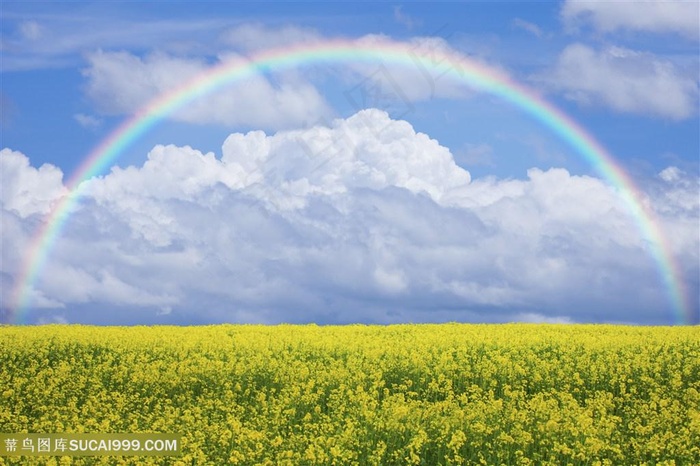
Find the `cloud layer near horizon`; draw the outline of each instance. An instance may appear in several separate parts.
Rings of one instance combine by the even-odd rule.
[[[530,170],[525,180],[487,178],[472,180],[468,172],[456,165],[449,150],[403,121],[392,120],[384,111],[366,110],[330,125],[267,135],[261,131],[229,135],[219,157],[187,147],[156,146],[141,167],[113,168],[110,174],[87,181],[82,195],[33,290],[34,307],[43,307],[49,318],[94,322],[113,315],[111,323],[167,322],[306,322],[509,321],[513,320],[667,322],[671,311],[648,246],[615,189],[595,177],[575,176],[563,169]],[[6,149],[0,152],[2,180],[3,296],[9,296],[33,232],[48,209],[65,193],[59,169],[46,165],[35,169],[24,154]],[[665,231],[673,235],[672,247],[692,291],[698,291],[698,182],[673,166],[662,172],[644,199],[656,212]]]

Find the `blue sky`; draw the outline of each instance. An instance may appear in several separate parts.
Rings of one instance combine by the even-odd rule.
[[[32,289],[27,322],[146,323],[285,322],[553,321],[664,324],[677,322],[648,243],[616,191],[575,150],[525,113],[495,98],[444,80],[428,91],[416,71],[365,63],[303,66],[262,75],[195,102],[166,119],[124,151],[113,166],[85,184],[85,193]],[[91,149],[150,100],[221,62],[239,60],[275,47],[340,39],[438,47],[504,73],[565,112],[599,141],[634,180],[665,236],[688,302],[685,319],[698,321],[700,123],[698,116],[699,39],[698,6],[695,2],[567,2],[305,2],[2,2],[2,105],[2,308],[7,315],[35,229],[65,193],[64,185]],[[385,86],[388,78],[404,97],[399,108],[378,100],[359,103],[351,96],[368,83]],[[317,169],[295,142],[327,141],[336,157]],[[359,123],[394,129],[378,138]]]

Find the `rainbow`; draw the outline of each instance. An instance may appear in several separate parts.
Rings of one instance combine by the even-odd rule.
[[[529,89],[515,82],[500,72],[461,55],[433,49],[423,53],[414,46],[386,40],[368,42],[339,40],[293,46],[264,51],[250,57],[247,61],[225,62],[213,67],[185,84],[152,100],[112,132],[87,156],[67,183],[69,193],[58,202],[32,239],[28,255],[12,293],[11,304],[11,322],[21,323],[31,304],[31,297],[38,279],[50,253],[80,195],[83,181],[98,175],[113,164],[126,148],[168,115],[192,101],[220,88],[263,72],[275,71],[317,63],[371,63],[418,68],[429,79],[430,75],[439,73],[461,82],[475,90],[491,94],[511,104],[539,122],[566,142],[598,172],[605,180],[618,190],[644,238],[648,241],[650,252],[668,296],[675,324],[691,323],[694,318],[693,311],[686,296],[681,275],[659,225],[648,208],[640,201],[641,195],[628,175],[607,151],[577,123]]]

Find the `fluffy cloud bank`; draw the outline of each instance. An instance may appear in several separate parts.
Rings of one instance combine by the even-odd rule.
[[[1,167],[0,176],[1,184],[0,193],[3,210],[12,210],[23,219],[33,214],[48,214],[51,210],[52,206],[62,196],[67,194],[62,182],[63,175],[60,169],[50,164],[43,165],[37,169],[31,166],[29,160],[21,153],[4,148],[0,153]]]
[[[526,180],[471,179],[468,172],[456,165],[449,150],[403,121],[392,120],[384,111],[366,110],[331,125],[268,135],[259,131],[232,134],[224,142],[221,155],[205,154],[189,147],[156,146],[141,167],[114,168],[109,174],[85,182],[82,197],[34,288],[35,307],[57,308],[34,312],[35,319],[117,323],[138,322],[291,322],[508,321],[515,320],[668,322],[671,312],[646,242],[615,190],[596,178],[572,175],[563,169],[530,170]],[[2,171],[28,184],[5,190],[2,197],[3,288],[13,285],[31,234],[49,201],[61,193],[60,173],[52,169],[34,169],[20,152],[2,151]],[[673,252],[683,266],[689,286],[698,291],[697,181],[672,167],[661,174],[648,201],[674,235]],[[45,186],[47,191],[30,191],[29,185]]]

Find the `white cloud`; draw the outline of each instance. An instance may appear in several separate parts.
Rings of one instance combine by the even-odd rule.
[[[245,23],[229,29],[222,34],[222,41],[226,44],[232,46],[237,50],[248,52],[253,52],[266,49],[282,47],[288,47],[297,44],[309,44],[322,41],[322,37],[315,29],[291,25],[277,26],[269,26],[259,23]]]
[[[659,177],[664,181],[670,183],[676,182],[680,180],[682,176],[682,171],[678,167],[670,166],[659,172]]]
[[[89,65],[83,72],[87,79],[86,92],[101,111],[108,114],[128,114],[136,111],[158,96],[165,95],[222,63],[243,65],[249,59],[239,53],[258,52],[262,49],[317,42],[325,39],[313,30],[289,26],[278,29],[252,24],[237,27],[227,32],[225,40],[240,52],[221,52],[216,62],[179,57],[163,53],[153,53],[142,57],[126,52],[95,52],[87,56]],[[367,60],[331,64],[310,74],[319,80],[330,77],[344,84],[345,105],[356,111],[371,107],[383,109],[395,118],[403,118],[415,111],[415,102],[437,98],[468,97],[474,93],[453,73],[463,55],[454,50],[444,39],[435,37],[416,37],[402,44],[382,35],[367,35],[354,40],[358,45],[367,47],[404,45],[413,59],[401,64],[391,61],[373,63]],[[290,68],[273,74],[272,79],[259,75],[224,86],[172,113],[171,117],[183,121],[198,123],[216,123],[230,126],[242,124],[265,129],[281,129],[330,120],[333,112],[315,86],[296,69]]]
[[[154,54],[143,59],[128,52],[108,52],[98,51],[87,56],[89,67],[82,72],[87,79],[87,94],[100,108],[103,112],[115,114],[132,113],[162,93],[172,90],[203,72],[207,65],[203,61],[177,58],[161,53]]]
[[[52,296],[51,300],[66,303],[116,303],[123,305],[145,307],[157,307],[170,305],[176,302],[176,298],[160,292],[149,292],[139,287],[140,283],[129,284],[107,269],[109,265],[99,270],[90,272],[80,267],[80,264],[66,265],[53,264],[47,267],[46,273],[51,275],[51,280],[45,280],[43,293]]]
[[[64,317],[60,315],[53,315],[46,317],[41,317],[36,324],[41,325],[45,325],[58,324],[62,325],[69,324],[69,321]]]
[[[670,166],[658,173],[660,183],[650,183],[650,189],[653,194],[652,199],[654,211],[662,218],[663,230],[668,238],[673,238],[668,243],[668,247],[677,254],[683,254],[683,251],[697,249],[697,243],[700,231],[700,179],[674,166]]]
[[[397,42],[384,35],[369,34],[357,39],[356,43],[362,46],[377,47],[401,45],[406,48],[409,60],[402,64],[389,61],[380,63],[370,63],[361,61],[347,64],[344,69],[353,73],[344,72],[343,77],[348,86],[345,94],[346,98],[356,110],[369,107],[385,109],[394,117],[402,118],[414,111],[415,102],[438,98],[462,98],[472,96],[475,92],[456,76],[463,74],[459,62],[465,56],[457,51],[442,37],[414,37],[402,43]],[[492,69],[499,69],[493,64],[481,63]],[[469,57],[473,60],[483,62],[483,60]]]
[[[329,107],[313,85],[297,77],[286,75],[277,76],[276,85],[260,74],[232,83],[189,103],[171,115],[174,119],[195,123],[213,123],[230,126],[239,124],[276,129],[297,125],[327,117],[330,113]],[[246,61],[245,57],[229,54],[213,65],[200,60],[176,57],[162,53],[154,53],[142,58],[127,52],[98,52],[88,55],[89,67],[83,71],[87,79],[87,94],[98,106],[102,112],[110,114],[129,114],[135,112],[157,97],[174,91],[196,77],[223,63],[233,66],[237,63],[243,65]]]
[[[94,116],[82,114],[83,113],[79,113],[74,115],[74,119],[83,127],[89,129],[95,129],[101,126],[102,120]]]
[[[512,21],[512,25],[517,28],[521,29],[539,38],[543,37],[543,32],[541,28],[535,24],[527,21],[520,18],[516,18]]]
[[[222,49],[215,37],[230,24],[226,19],[194,19],[190,18],[179,20],[138,20],[121,17],[115,10],[106,15],[95,11],[91,14],[74,12],[69,15],[48,13],[34,14],[23,19],[23,14],[13,13],[12,18],[19,18],[17,25],[17,35],[2,37],[3,60],[3,71],[29,70],[71,66],[78,66],[86,52],[98,49],[123,49],[127,48],[150,49],[182,53],[197,53],[205,55],[215,54]]]
[[[35,41],[41,38],[42,34],[42,27],[35,21],[23,21],[20,25],[20,32],[22,37],[30,41]]]
[[[692,39],[696,39],[700,31],[700,5],[697,1],[677,0],[651,1],[646,0],[608,1],[574,0],[567,0],[564,4],[562,10],[562,17],[571,26],[590,21],[597,30],[607,33],[619,30],[626,30],[659,33],[677,33]]]
[[[537,79],[553,89],[561,92],[570,99],[588,105],[603,105],[622,112],[653,115],[674,119],[683,119],[695,115],[697,111],[698,91],[697,76],[686,75],[670,62],[649,53],[635,51],[619,47],[608,47],[599,51],[581,44],[571,44],[564,49],[553,68],[540,75]]]
[[[559,316],[549,317],[541,314],[535,313],[523,313],[516,316],[514,320],[515,322],[538,323],[563,324],[569,324],[574,322],[568,317],[564,316]]]
[[[0,200],[3,210],[16,212],[22,219],[35,214],[47,214],[55,203],[67,192],[62,183],[63,174],[56,166],[45,164],[38,168],[30,166],[28,158],[19,152],[5,148],[0,151]]]
[[[112,174],[103,180],[89,183],[90,193],[99,201],[135,196],[134,204],[140,204],[138,208],[147,208],[142,198],[197,200],[198,196],[206,195],[211,186],[219,184],[235,190],[247,188],[253,192],[264,189],[258,196],[280,208],[296,208],[304,205],[309,195],[343,193],[354,188],[382,189],[388,186],[397,186],[415,193],[425,193],[438,202],[448,190],[468,183],[470,179],[468,172],[458,169],[448,150],[424,134],[415,132],[408,122],[391,120],[385,112],[370,109],[359,112],[351,118],[334,120],[332,126],[286,131],[268,137],[263,131],[252,131],[246,134],[234,133],[225,140],[221,160],[216,159],[214,154],[203,154],[188,147],[158,146],[148,155],[148,159],[142,168],[113,169]],[[158,219],[156,212],[145,212],[147,218]]]
[[[456,155],[456,156],[462,163],[468,167],[475,166],[495,166],[493,150],[491,145],[484,143],[479,144],[465,144],[462,148]]]
[[[71,322],[90,321],[95,305],[122,323],[128,314],[133,321],[202,322],[236,321],[255,322],[375,322],[457,320],[569,322],[613,320],[662,324],[670,319],[667,297],[646,243],[616,190],[595,177],[573,176],[564,169],[531,170],[524,180],[470,179],[469,173],[457,166],[449,150],[403,121],[390,120],[385,112],[368,110],[328,126],[267,134],[257,131],[227,137],[219,157],[187,147],[156,146],[142,166],[119,169],[83,184],[83,196],[56,244],[33,294],[52,306],[64,306],[60,314]],[[699,189],[686,175],[671,168],[663,172],[644,201],[653,207],[674,241],[673,250],[691,290],[698,290],[698,207],[685,204]],[[30,218],[23,218],[3,204],[3,240],[23,249],[28,242]],[[19,258],[3,262],[3,276],[16,277]],[[20,171],[52,177],[20,162]],[[6,152],[2,158],[22,159],[21,154]],[[23,177],[24,183],[42,182]]]
[[[394,11],[394,18],[396,22],[404,26],[411,31],[413,29],[421,22],[416,20],[404,12],[402,10],[402,6],[394,6],[393,13]]]

